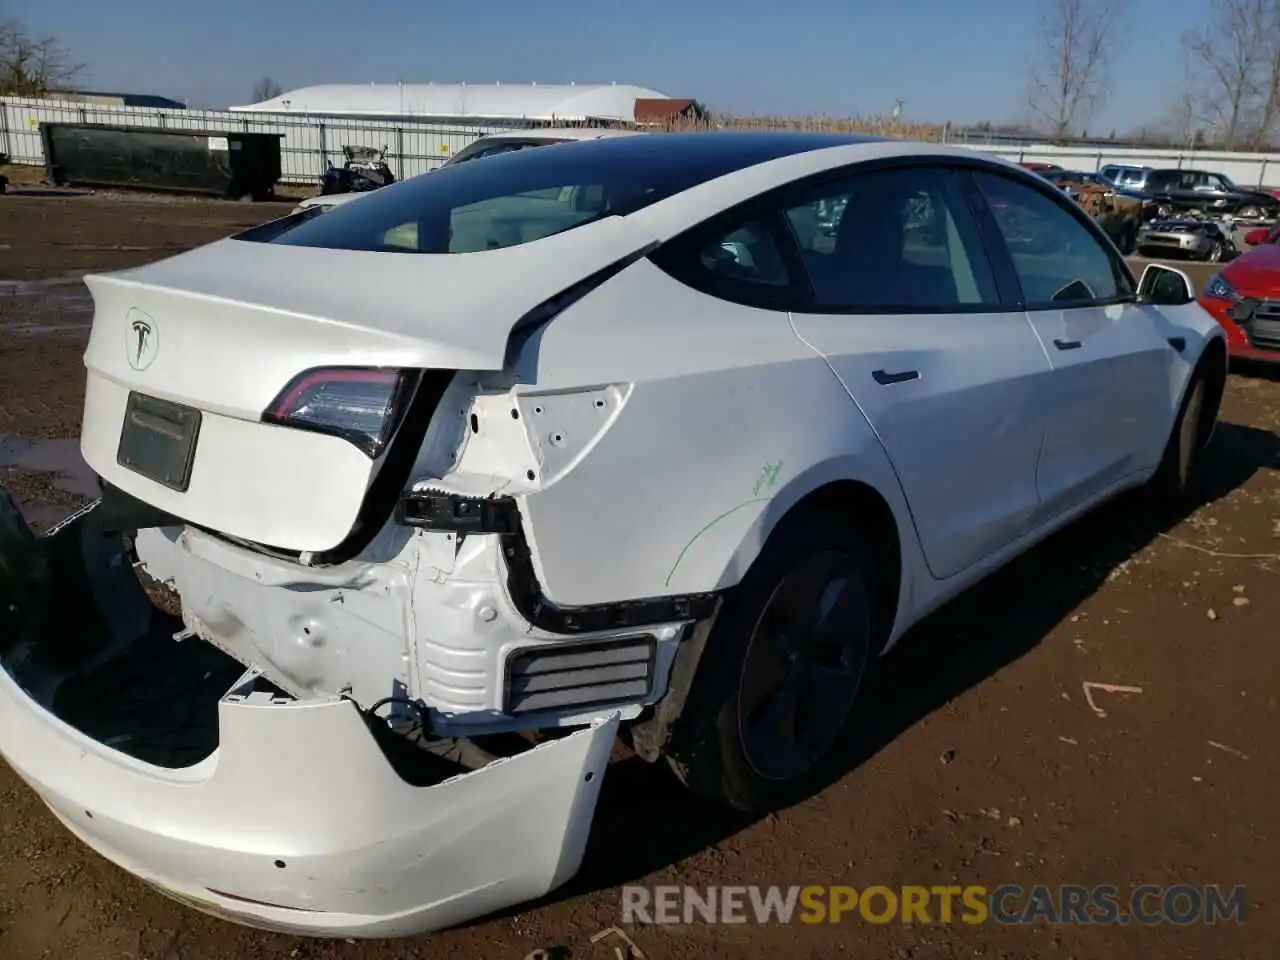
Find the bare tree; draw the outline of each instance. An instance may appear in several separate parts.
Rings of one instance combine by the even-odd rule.
[[[1266,50],[1265,83],[1262,95],[1262,106],[1256,129],[1253,145],[1254,149],[1260,149],[1274,136],[1276,123],[1280,118],[1280,0],[1270,0],[1262,21],[1264,46]]]
[[[1182,64],[1183,77],[1175,96],[1171,99],[1162,115],[1152,125],[1152,133],[1163,142],[1182,147],[1194,148],[1204,136],[1206,124],[1203,105],[1199,95],[1200,82],[1195,64],[1190,56],[1184,56]]]
[[[258,103],[278,97],[284,92],[282,87],[276,80],[269,76],[263,76],[255,85],[253,89],[253,102]]]
[[[1055,139],[1062,139],[1080,124],[1088,120],[1105,98],[1115,40],[1122,32],[1120,21],[1127,7],[1126,0],[1046,0],[1042,15],[1042,33],[1037,55],[1030,67],[1030,107],[1039,124]]]
[[[34,38],[19,21],[10,19],[0,23],[0,94],[13,96],[40,97],[52,90],[68,86],[84,71],[85,65],[74,60],[67,49],[54,37]]]
[[[1268,47],[1275,0],[1210,0],[1210,18],[1203,28],[1184,34],[1183,43],[1190,62],[1190,99],[1209,126],[1215,139],[1229,149],[1257,136],[1270,122],[1271,111],[1266,110],[1269,83],[1268,68],[1272,58]]]

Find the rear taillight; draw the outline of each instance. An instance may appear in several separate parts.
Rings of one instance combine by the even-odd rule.
[[[332,367],[308,370],[294,378],[281,392],[263,414],[262,421],[338,436],[350,441],[371,458],[376,458],[385,448],[397,428],[420,377],[420,372],[389,368]]]

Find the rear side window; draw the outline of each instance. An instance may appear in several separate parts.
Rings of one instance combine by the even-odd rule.
[[[1064,204],[1029,186],[1006,177],[975,171],[973,176],[1004,240],[1028,308],[1064,308],[1112,301],[1131,292],[1121,287],[1121,276],[1108,250]]]
[[[765,211],[721,217],[664,246],[651,255],[653,262],[678,281],[716,298],[761,309],[790,309],[799,299],[795,277],[782,251],[784,243],[774,217]]]

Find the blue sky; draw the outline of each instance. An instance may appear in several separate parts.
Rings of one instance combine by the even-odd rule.
[[[620,82],[652,87],[670,96],[695,96],[717,109],[739,113],[835,115],[889,113],[901,98],[911,119],[971,121],[1016,119],[1025,112],[1025,69],[1038,28],[1037,0],[731,0],[606,0],[597,4],[556,0],[358,0],[0,0],[0,12],[24,20],[33,32],[58,36],[89,68],[80,85],[172,96],[197,106],[218,107],[249,102],[255,79],[269,73],[287,89],[322,82]],[[1100,132],[1137,125],[1164,114],[1181,79],[1178,36],[1207,13],[1208,5],[1182,0],[1130,0],[1127,28],[1141,24],[1140,41],[1122,44],[1113,98],[1088,126]],[[1136,34],[1117,25],[1124,39]]]

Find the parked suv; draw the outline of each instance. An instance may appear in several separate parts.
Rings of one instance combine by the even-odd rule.
[[[1280,199],[1266,192],[1237,186],[1225,175],[1209,171],[1189,169],[1162,169],[1149,172],[1143,187],[1138,193],[1147,204],[1150,215],[1160,219],[1167,219],[1176,212],[1199,210],[1219,215],[1230,214],[1244,220],[1273,219],[1280,214]]]

